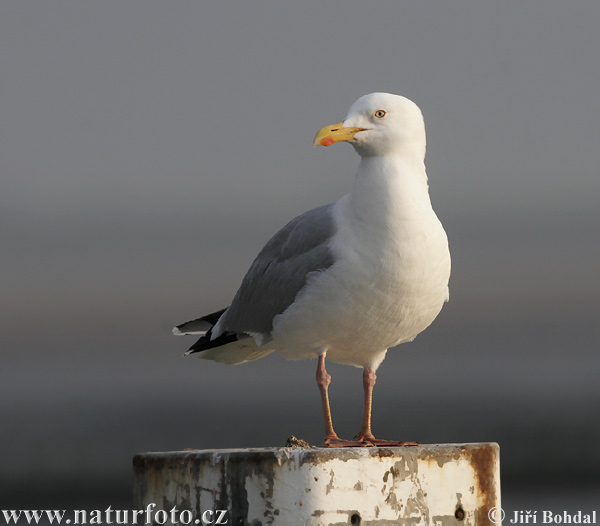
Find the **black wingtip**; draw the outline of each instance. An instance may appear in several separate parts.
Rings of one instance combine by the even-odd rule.
[[[211,341],[212,331],[209,331],[190,347],[188,351],[183,355],[185,356],[217,347],[239,340],[237,333],[229,332],[225,333]]]

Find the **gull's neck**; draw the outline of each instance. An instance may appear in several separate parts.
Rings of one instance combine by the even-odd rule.
[[[352,212],[353,219],[359,221],[367,221],[377,227],[389,228],[401,222],[420,220],[432,212],[424,163],[404,156],[375,156],[371,157],[362,157],[351,191],[348,195],[348,203]]]

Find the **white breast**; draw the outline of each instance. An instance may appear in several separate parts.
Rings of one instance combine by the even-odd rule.
[[[415,170],[406,170],[400,165],[373,166],[372,161],[362,162],[352,192],[335,203],[336,234],[331,245],[337,262],[326,271],[311,276],[309,282],[289,308],[275,319],[273,336],[279,351],[287,357],[306,357],[327,350],[327,360],[363,367],[376,368],[382,361],[388,348],[413,339],[433,321],[448,298],[448,282],[450,270],[450,259],[446,235],[430,204],[425,174],[415,176]]]

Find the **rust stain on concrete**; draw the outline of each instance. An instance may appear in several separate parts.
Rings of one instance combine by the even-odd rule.
[[[300,472],[303,465],[308,464],[307,478],[298,479],[302,493],[289,502],[287,506],[299,506],[298,513],[305,507],[304,498],[311,506],[317,488],[324,495],[343,497],[344,491],[350,492],[358,498],[363,492],[376,490],[382,500],[370,507],[368,524],[390,524],[382,520],[380,509],[394,510],[400,525],[433,520],[443,526],[457,525],[461,521],[455,511],[464,507],[463,526],[492,526],[487,514],[489,509],[499,504],[498,469],[499,449],[497,444],[443,444],[410,448],[375,448],[350,450],[285,448],[209,451],[194,450],[169,453],[150,453],[136,456],[133,463],[135,478],[135,500],[141,505],[142,501],[162,503],[164,509],[170,509],[173,505],[199,513],[201,505],[214,505],[215,509],[228,509],[230,522],[237,525],[239,520],[248,521],[250,508],[260,500],[263,505],[259,522],[280,524],[280,514],[288,509],[280,507],[281,488],[290,485],[287,478],[283,484],[277,477],[288,477]],[[456,500],[431,514],[429,508],[428,485],[421,486],[421,476],[428,482],[441,467],[446,471],[448,462],[460,462],[464,466],[466,460],[474,472],[459,493],[453,493]],[[365,481],[356,478],[350,461],[364,463],[375,473],[380,470],[370,487]],[[335,511],[317,506],[308,512],[317,520],[320,516]],[[311,490],[309,486],[320,479],[322,483]],[[201,478],[207,472],[214,473],[214,478]],[[462,501],[471,499],[470,510]],[[332,460],[335,470],[326,464]],[[279,498],[275,494],[275,487],[279,488]],[[354,508],[359,502],[349,501]]]
[[[476,522],[478,526],[491,526],[493,525],[488,516],[489,510],[497,505],[498,499],[498,490],[495,477],[496,468],[496,464],[498,457],[498,448],[497,444],[482,444],[478,448],[469,450],[470,456],[469,463],[473,467],[476,477],[479,493],[483,499],[482,504],[476,511]]]

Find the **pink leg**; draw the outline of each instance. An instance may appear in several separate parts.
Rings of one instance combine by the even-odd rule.
[[[328,394],[328,387],[331,381],[331,377],[327,372],[325,368],[325,353],[319,356],[316,374],[317,385],[318,385],[320,391],[325,424],[325,432],[326,434],[323,446],[326,447],[357,447],[357,442],[345,440],[339,438],[335,432],[333,426]]]
[[[363,421],[361,429],[355,438],[360,441],[367,442],[372,442],[375,438],[371,430],[372,395],[374,386],[377,378],[374,370],[370,369],[364,369],[363,374],[363,388],[364,392],[363,413]]]
[[[366,445],[383,446],[412,446],[419,444],[415,442],[404,442],[383,440],[375,438],[371,430],[372,396],[374,386],[377,378],[374,370],[370,369],[364,369],[363,374],[364,404],[363,402],[363,421],[361,429],[355,438],[360,442]]]

